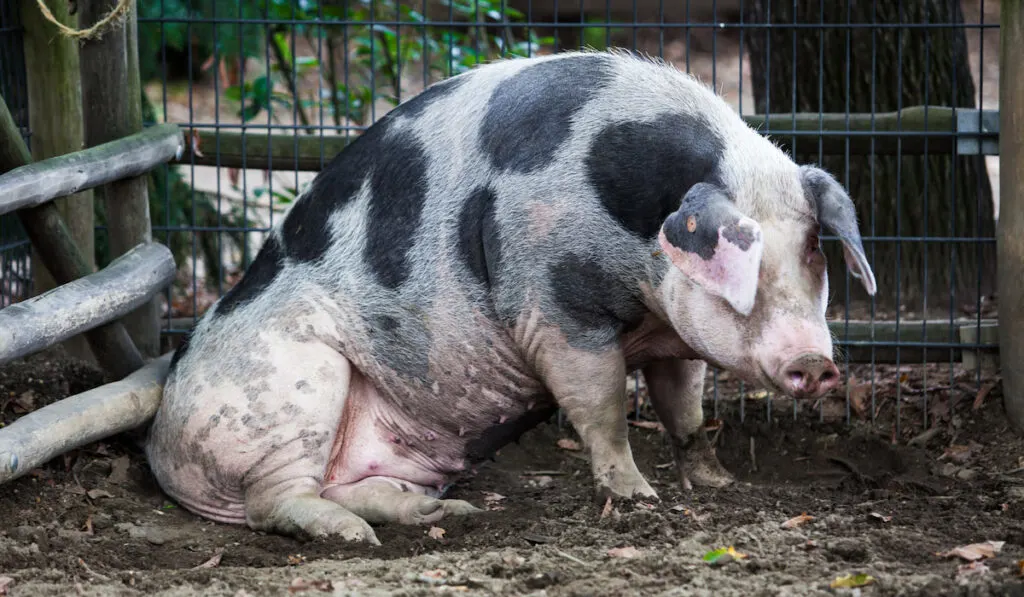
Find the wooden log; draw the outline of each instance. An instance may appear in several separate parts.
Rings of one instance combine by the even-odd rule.
[[[1024,277],[1024,70],[1020,62],[1020,52],[1024,44],[1024,0],[1003,0],[1001,7],[1000,112],[1000,159],[1002,164],[1000,182],[1000,216],[997,226],[998,312],[1000,345],[1003,381],[1004,407],[1011,425],[1019,434],[1024,434],[1024,324],[1024,287],[1019,283]]]
[[[81,48],[81,63],[86,147],[94,147],[110,141],[127,137],[142,130],[141,95],[137,50],[137,11],[134,6],[128,12],[122,26],[107,31],[101,38],[84,41]],[[111,258],[122,255],[135,246],[152,240],[147,177],[138,176],[115,181],[98,188],[97,193],[103,198]],[[141,354],[147,357],[155,357],[159,350],[159,306],[155,298],[124,318],[124,324]],[[115,8],[119,0],[79,0],[81,26],[91,26]]]
[[[81,150],[84,141],[79,46],[75,40],[61,34],[55,25],[45,18],[35,0],[20,0],[21,20],[24,31],[24,44],[31,138],[31,150],[34,161],[45,159]],[[95,246],[94,197],[90,190],[60,198],[55,204],[67,225],[71,237],[81,251],[91,272],[95,269]],[[58,284],[38,252],[33,250],[34,289],[36,293],[45,292]],[[54,17],[63,24],[76,28],[78,21],[70,2],[47,3]],[[70,355],[90,361],[94,358],[84,338],[72,338],[63,344]]]
[[[919,155],[925,152],[924,136],[895,137],[893,133],[913,133],[928,132],[928,154],[951,153],[956,143],[956,112],[952,107],[928,106],[926,124],[924,106],[913,106],[899,111],[870,114],[815,113],[756,115],[743,115],[744,120],[762,133],[766,132],[782,146],[788,147],[792,140],[794,131],[798,132],[797,143],[800,151],[816,155],[820,138],[824,155],[844,155],[847,149],[847,137],[851,154],[870,154],[873,138],[875,155]],[[245,133],[195,129],[192,133],[198,153],[188,146],[176,163],[235,168],[266,169],[289,171],[318,171],[353,140],[359,133],[316,136],[300,136],[288,134],[269,134],[264,130],[252,130]],[[873,130],[881,135],[869,135]]]
[[[175,124],[161,124],[125,138],[61,156],[35,162],[15,169],[0,177],[0,215],[19,209],[37,206],[50,200],[126,178],[142,175],[158,165],[168,162],[183,151],[184,141],[180,130]]]
[[[117,258],[101,271],[64,284],[43,294],[0,310],[0,364],[45,349],[66,339],[118,319],[147,302],[173,280],[176,269],[173,257],[168,248],[158,242],[140,245],[131,251]]]
[[[66,283],[91,274],[92,269],[75,243],[63,219],[52,202],[32,208],[23,209],[16,212],[41,261],[53,275],[57,283]],[[91,350],[100,366],[115,379],[119,379],[141,367],[145,363],[121,323],[114,322],[94,329],[85,334]],[[0,154],[0,175],[8,171],[31,162],[31,157],[5,102],[0,95],[0,147],[5,149]]]
[[[116,434],[134,429],[151,421],[158,408],[172,353],[167,353],[122,380],[101,386],[48,405],[22,417],[0,430],[0,483],[16,479],[61,454]]]

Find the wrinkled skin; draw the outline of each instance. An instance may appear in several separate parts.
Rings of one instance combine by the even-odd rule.
[[[826,320],[827,280],[817,235],[827,231],[842,238],[850,270],[872,294],[875,282],[863,252],[851,202],[834,178],[814,167],[799,167],[745,124],[713,93],[673,68],[616,53],[586,53],[497,62],[430,88],[374,125],[331,163],[273,231],[243,279],[205,315],[175,357],[145,448],[154,474],[166,493],[192,512],[217,521],[295,536],[326,536],[377,543],[371,523],[422,524],[478,511],[471,503],[443,498],[448,485],[561,407],[590,452],[596,497],[657,498],[632,459],[624,413],[626,372],[639,367],[648,383],[652,405],[671,439],[682,485],[724,486],[733,478],[719,463],[703,432],[702,393],[708,363],[728,370],[749,382],[810,399],[826,394],[838,382]]]

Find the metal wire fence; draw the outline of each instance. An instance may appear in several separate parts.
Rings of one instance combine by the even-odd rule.
[[[12,3],[0,3],[0,92],[6,100],[16,122],[21,128],[23,138],[29,143],[28,114],[28,101],[26,87],[26,74],[18,7]],[[32,293],[31,248],[15,214],[0,215],[0,308],[29,297]]]
[[[139,40],[147,122],[178,122],[188,130],[194,147],[181,162],[156,173],[152,204],[154,236],[170,246],[182,267],[179,281],[167,293],[165,336],[172,340],[240,277],[268,230],[337,150],[390,109],[431,83],[499,57],[526,56],[579,48],[626,48],[665,59],[713,86],[740,114],[802,162],[822,163],[846,185],[859,207],[865,243],[882,292],[872,300],[845,273],[837,238],[823,237],[830,264],[832,298],[829,313],[846,383],[836,396],[809,405],[750,389],[723,373],[710,374],[706,391],[716,419],[732,408],[741,419],[811,411],[821,419],[891,421],[896,434],[911,417],[917,426],[948,415],[950,403],[990,390],[995,373],[994,221],[998,214],[997,112],[998,2],[993,0],[784,1],[780,0],[368,0],[139,0]],[[18,28],[0,6],[0,83],[18,86],[24,75],[16,66]],[[650,417],[639,376],[632,379],[633,418]],[[0,226],[0,251],[23,250],[22,238]]]

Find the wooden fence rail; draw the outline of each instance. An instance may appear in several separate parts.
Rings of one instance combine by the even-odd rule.
[[[854,155],[895,155],[950,154],[956,147],[963,153],[996,153],[998,132],[989,128],[999,123],[995,111],[963,110],[940,106],[912,106],[898,111],[872,114],[856,113],[810,113],[758,115],[742,116],[748,124],[771,137],[784,147],[790,146],[795,138],[799,152],[816,156],[820,146],[823,155],[842,155],[847,151]],[[265,129],[252,129],[244,133],[197,128],[192,130],[190,147],[174,161],[182,164],[290,171],[318,171],[353,140],[359,133],[311,135],[274,134]]]

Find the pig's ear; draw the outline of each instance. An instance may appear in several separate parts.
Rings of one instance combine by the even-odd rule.
[[[804,165],[801,169],[801,178],[806,194],[816,209],[818,222],[825,230],[840,238],[843,247],[845,260],[852,276],[860,280],[869,295],[874,296],[876,292],[876,280],[865,253],[859,231],[855,207],[850,197],[840,184],[829,174],[820,168]]]
[[[704,289],[724,299],[738,312],[745,316],[750,314],[756,298],[763,245],[762,232],[758,223],[741,213],[730,198],[718,188],[706,183],[698,183],[687,192],[679,209],[666,219],[659,235],[660,245],[675,267]]]

